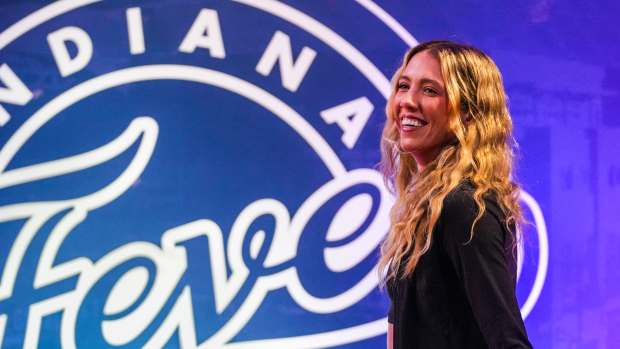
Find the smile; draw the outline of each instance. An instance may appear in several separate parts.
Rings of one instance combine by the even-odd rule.
[[[425,126],[429,123],[427,121],[418,118],[412,117],[405,117],[401,119],[401,129],[404,131],[411,130]]]

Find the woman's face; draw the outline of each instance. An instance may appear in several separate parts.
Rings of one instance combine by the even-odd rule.
[[[448,126],[447,98],[439,61],[429,51],[422,51],[412,57],[398,79],[396,90],[392,103],[396,124],[399,130],[401,149],[412,154],[421,170],[438,155],[442,147],[451,139],[451,132]]]

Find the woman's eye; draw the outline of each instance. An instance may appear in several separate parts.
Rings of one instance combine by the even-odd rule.
[[[408,84],[404,83],[399,83],[398,86],[397,86],[399,90],[404,90],[408,89],[409,85],[408,87]]]
[[[423,92],[429,94],[433,95],[437,95],[436,89],[435,91],[433,88],[428,87],[424,87],[423,90]]]

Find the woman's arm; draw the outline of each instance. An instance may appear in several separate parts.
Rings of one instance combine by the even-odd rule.
[[[477,206],[470,192],[456,190],[445,199],[437,232],[456,272],[479,327],[490,348],[531,348],[515,295],[514,272],[514,263],[510,263],[512,258],[509,233],[491,209],[498,213],[493,202],[487,201],[487,208],[481,219],[475,224],[473,237],[470,242],[470,230],[477,213]]]

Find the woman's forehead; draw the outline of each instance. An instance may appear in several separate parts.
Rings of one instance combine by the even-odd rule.
[[[427,51],[423,51],[416,54],[411,58],[402,71],[399,78],[415,81],[430,80],[442,84],[443,79],[440,62],[433,54]]]

